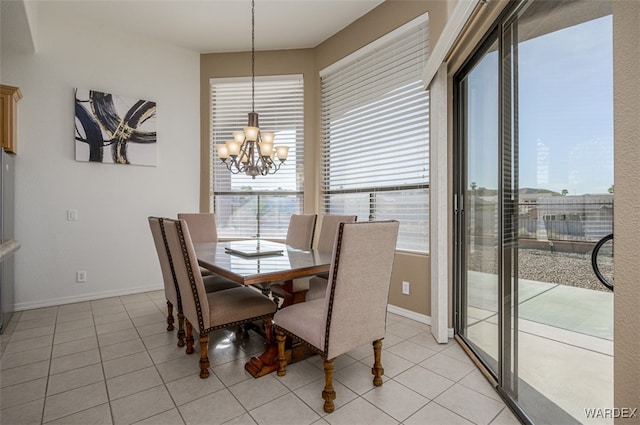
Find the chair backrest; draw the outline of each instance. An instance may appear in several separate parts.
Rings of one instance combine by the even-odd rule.
[[[199,332],[209,326],[209,306],[203,281],[199,268],[188,226],[185,220],[178,220],[164,219],[164,226],[170,253],[172,257],[176,278],[181,295],[183,314]]]
[[[212,213],[179,213],[177,217],[186,221],[188,225],[191,237],[192,243],[201,243],[218,242],[216,216]]]
[[[317,249],[324,252],[332,252],[339,223],[342,222],[354,222],[358,219],[356,215],[343,215],[327,214],[322,217],[322,222],[317,244]]]
[[[340,223],[334,248],[325,303],[325,317],[324,353],[330,359],[362,345],[384,337],[385,331],[388,297],[399,226],[398,221],[381,221],[377,222]]]
[[[147,217],[155,245],[161,269],[164,285],[165,295],[166,299],[170,302],[180,311],[182,308],[180,295],[167,242],[163,223],[164,219],[156,217]]]
[[[290,219],[286,239],[286,244],[294,248],[305,250],[311,249],[312,248],[316,222],[317,218],[317,214],[302,214],[304,215],[293,214]]]

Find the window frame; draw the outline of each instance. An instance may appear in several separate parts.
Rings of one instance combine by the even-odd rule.
[[[359,220],[373,220],[393,218],[400,220],[401,230],[398,240],[397,251],[428,255],[430,251],[430,194],[429,153],[430,100],[429,91],[424,88],[422,77],[429,54],[429,27],[428,14],[424,14],[337,62],[320,71],[321,99],[321,129],[322,133],[321,146],[321,172],[319,189],[320,210],[327,214],[355,214],[354,208],[360,211]],[[407,182],[396,184],[393,177],[384,182],[373,182],[369,185],[360,181],[352,187],[332,188],[332,162],[330,157],[332,132],[330,116],[332,107],[340,111],[341,106],[327,105],[338,96],[339,87],[328,96],[325,90],[325,77],[339,79],[336,75],[351,66],[357,67],[359,61],[365,61],[369,56],[407,39],[407,35],[415,37],[418,31],[423,31],[421,35],[423,44],[416,48],[423,56],[415,74],[409,84],[419,87],[416,91],[425,94],[423,130],[419,137],[420,142],[412,141],[413,146],[419,145],[421,149],[417,162],[424,169],[422,180],[414,178]],[[411,206],[411,202],[407,203],[410,209],[419,217],[412,221],[404,220],[397,215],[384,214],[383,205],[375,200],[380,195],[411,191],[424,191],[425,200],[420,202],[420,206]],[[332,208],[336,196],[345,195],[352,198],[361,194],[368,194],[369,200],[368,209],[365,201],[357,206]],[[392,98],[392,90],[396,90],[405,83],[390,83],[388,77],[384,82],[388,90],[381,99],[386,100]],[[356,109],[368,104],[369,111],[375,109],[372,105],[378,102],[378,93],[375,93],[370,101],[364,101],[356,106],[349,105],[345,108]],[[351,86],[361,83],[360,71],[356,70],[353,74],[346,74]],[[404,58],[386,57],[394,66],[403,67]],[[370,154],[376,152],[375,148],[351,145],[352,149],[368,150]],[[376,158],[371,158],[371,172],[376,173]],[[385,155],[381,161],[388,163],[394,161],[392,156]],[[423,236],[413,239],[416,225]],[[376,79],[366,83],[365,87],[376,86]],[[363,96],[371,94],[369,90],[365,88]],[[351,185],[356,177],[351,176]],[[334,122],[341,119],[335,117]],[[334,150],[339,151],[339,146]]]

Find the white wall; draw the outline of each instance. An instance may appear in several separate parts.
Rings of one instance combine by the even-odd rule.
[[[16,310],[162,288],[160,269],[146,219],[150,215],[174,216],[178,211],[197,211],[199,191],[199,54],[135,36],[109,32],[108,23],[98,28],[87,28],[58,12],[55,2],[38,2],[38,46],[35,55],[2,50],[2,83],[20,87],[24,96],[18,106],[18,154],[16,158],[16,237],[23,247],[16,253]],[[92,89],[157,102],[158,166],[152,167],[76,162],[74,154],[74,87]],[[66,220],[66,209],[78,209],[78,220],[74,223]],[[76,270],[87,270],[87,283],[75,283]]]
[[[2,29],[1,50],[13,50],[32,53],[35,53],[37,38],[37,3],[32,1],[25,2],[20,0],[14,1],[4,1],[0,2],[0,24]]]

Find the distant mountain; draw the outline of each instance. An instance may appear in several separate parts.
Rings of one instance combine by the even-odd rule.
[[[552,190],[535,188],[520,188],[519,190],[519,194],[549,194],[555,196],[561,196],[561,194]]]
[[[489,189],[482,187],[478,187],[480,188],[475,189],[475,195],[478,196],[496,196],[498,192],[496,189]]]

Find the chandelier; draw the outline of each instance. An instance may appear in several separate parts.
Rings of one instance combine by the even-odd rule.
[[[259,175],[267,175],[277,172],[288,156],[288,146],[274,146],[274,133],[262,132],[259,127],[258,115],[255,111],[255,9],[254,0],[252,0],[251,5],[252,20],[251,75],[252,105],[252,112],[248,112],[248,126],[244,127],[242,131],[233,132],[233,140],[228,140],[223,144],[215,144],[218,156],[232,174],[245,174],[254,178]],[[277,155],[279,162],[274,161]]]

